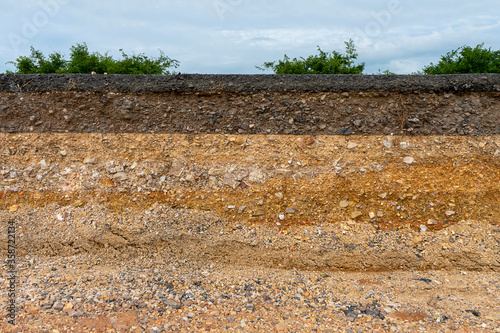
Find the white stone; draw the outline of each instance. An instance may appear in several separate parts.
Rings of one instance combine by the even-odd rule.
[[[403,160],[404,163],[408,164],[412,164],[414,162],[414,158],[412,157],[405,157]]]
[[[385,138],[383,141],[383,145],[387,148],[392,148],[393,146],[393,139],[391,138]]]

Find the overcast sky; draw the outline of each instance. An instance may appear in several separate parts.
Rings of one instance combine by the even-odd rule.
[[[419,70],[430,63],[439,61],[440,55],[464,45],[475,46],[482,43],[495,50],[500,49],[500,0],[354,0],[350,1],[322,0],[299,1],[295,0],[133,0],[0,0],[0,73],[15,69],[7,61],[15,60],[19,55],[28,55],[31,45],[48,55],[56,50],[68,55],[71,45],[86,42],[90,51],[107,52],[119,59],[121,47],[127,54],[140,53],[156,57],[161,49],[167,56],[180,61],[181,65],[177,70],[183,73],[203,73],[242,74],[261,73],[255,67],[266,61],[279,60],[286,54],[292,58],[317,54],[317,44],[324,51],[345,51],[344,41],[353,39],[359,55],[358,61],[366,63],[365,74],[377,73],[378,69],[404,74]]]

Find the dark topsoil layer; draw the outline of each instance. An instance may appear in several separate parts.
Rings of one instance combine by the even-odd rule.
[[[440,94],[430,93],[351,92],[335,93],[330,92],[272,93],[245,94],[239,93],[110,93],[65,91],[45,93],[0,93],[0,133],[128,133],[173,134],[246,134],[283,135],[404,135],[418,136],[427,135],[468,135],[479,136],[500,134],[500,93],[487,92],[449,93]]]

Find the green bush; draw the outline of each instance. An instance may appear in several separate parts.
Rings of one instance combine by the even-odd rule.
[[[395,75],[395,73],[388,70],[381,71],[379,68],[377,73],[373,73],[373,75]]]
[[[492,51],[491,48],[487,49],[483,48],[484,43],[482,43],[473,48],[469,46],[464,46],[452,51],[441,57],[441,60],[436,64],[431,63],[427,66],[423,68],[423,73],[432,75],[439,74],[487,73],[500,73],[500,50]]]
[[[346,53],[342,54],[336,51],[330,53],[322,51],[318,45],[319,55],[312,55],[306,58],[300,57],[299,59],[295,58],[292,60],[285,54],[283,60],[270,62],[266,62],[260,67],[256,66],[256,68],[264,71],[268,69],[272,70],[275,74],[362,74],[365,66],[365,63],[354,64],[354,60],[357,59],[358,54],[356,52],[354,44],[352,40],[344,43],[346,44]]]
[[[20,74],[37,74],[60,73],[78,73],[89,74],[93,72],[100,74],[106,73],[113,74],[172,74],[167,70],[170,68],[178,68],[179,62],[164,55],[161,49],[159,58],[150,58],[143,54],[130,56],[126,54],[120,49],[122,53],[122,59],[117,61],[106,53],[103,55],[97,52],[90,53],[85,43],[70,47],[70,60],[65,60],[61,54],[57,52],[50,54],[47,58],[39,51],[31,47],[31,54],[28,56],[20,56],[15,61],[7,62],[14,65],[16,69],[13,73]]]

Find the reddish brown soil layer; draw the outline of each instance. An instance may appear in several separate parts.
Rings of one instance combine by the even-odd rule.
[[[230,220],[272,223],[280,222],[282,226],[320,222],[334,223],[348,220],[373,223],[376,228],[395,229],[406,227],[417,229],[423,224],[430,230],[442,229],[461,220],[480,220],[498,224],[500,213],[499,139],[495,137],[386,137],[290,136],[150,135],[23,134],[19,135],[4,135],[0,148],[4,154],[2,162],[3,189],[0,193],[0,209],[9,209],[14,205],[38,207],[53,203],[80,206],[92,199],[118,213],[128,209],[144,210],[156,202],[177,208],[211,211]],[[405,162],[405,156],[415,160],[410,164]]]

